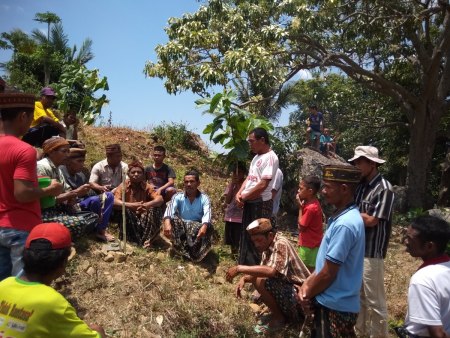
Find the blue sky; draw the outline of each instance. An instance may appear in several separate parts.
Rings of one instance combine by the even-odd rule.
[[[156,61],[155,47],[168,41],[164,30],[170,17],[179,17],[188,12],[195,12],[202,3],[195,0],[166,0],[162,1],[140,0],[127,1],[111,0],[80,0],[74,1],[52,0],[0,0],[0,32],[10,31],[15,28],[19,28],[28,33],[37,28],[46,31],[46,25],[33,20],[36,13],[49,11],[57,14],[61,19],[70,44],[80,46],[83,40],[88,37],[92,39],[95,58],[87,64],[88,68],[99,68],[101,76],[107,76],[110,90],[106,93],[111,103],[104,108],[102,114],[106,120],[111,110],[114,125],[129,126],[140,129],[146,129],[164,122],[181,122],[186,124],[189,129],[201,135],[206,141],[208,137],[202,134],[204,127],[213,120],[210,115],[202,115],[200,109],[196,109],[194,101],[199,97],[187,92],[177,95],[167,95],[161,79],[145,78],[143,71],[146,60]],[[11,52],[0,50],[0,63],[9,60]],[[286,111],[280,119],[280,124],[285,124],[289,120]]]

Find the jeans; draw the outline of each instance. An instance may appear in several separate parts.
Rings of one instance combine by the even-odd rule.
[[[0,227],[0,281],[10,276],[20,276],[23,272],[23,267],[22,256],[25,244],[27,238],[29,233],[25,231],[22,231],[9,228],[4,228]]]

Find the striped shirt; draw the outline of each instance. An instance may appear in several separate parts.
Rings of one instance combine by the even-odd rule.
[[[310,274],[305,265],[298,256],[297,251],[286,237],[277,232],[272,243],[267,250],[262,253],[261,265],[272,267],[277,271],[280,276],[290,282],[296,284],[302,284],[303,282]]]
[[[365,227],[365,258],[385,258],[391,233],[392,213],[394,198],[394,193],[391,184],[378,173],[369,183],[363,182],[358,185],[356,192],[356,203],[359,207],[361,213],[365,213],[371,216],[378,218],[378,224],[373,227]]]

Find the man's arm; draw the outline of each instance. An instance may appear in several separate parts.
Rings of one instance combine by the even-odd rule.
[[[235,197],[236,203],[237,201],[238,206],[242,207],[244,202],[241,195],[242,191],[245,189],[246,183],[248,179],[248,177],[247,177],[242,184],[240,188]]]
[[[208,227],[211,223],[211,206],[210,201],[208,196],[204,194],[201,195],[202,201],[203,213],[202,222],[202,226],[199,230],[197,235],[197,239],[198,239],[206,235],[207,229]]]
[[[47,196],[53,196],[55,197],[61,194],[63,190],[63,185],[56,180],[52,179],[51,183],[48,187],[42,188],[36,187],[31,181],[21,180],[14,179],[14,196],[18,202],[22,203],[26,203],[34,201]]]
[[[278,273],[273,267],[262,265],[249,266],[245,265],[236,265],[236,266],[229,268],[226,274],[227,281],[232,282],[235,276],[242,273],[243,274],[254,277],[265,277],[267,278],[276,277]]]
[[[361,213],[361,216],[363,220],[365,228],[366,227],[374,227],[378,225],[379,221],[379,220],[377,217],[371,216],[366,213]]]
[[[309,300],[322,292],[330,286],[335,279],[339,270],[340,265],[330,261],[326,259],[324,266],[318,274],[314,273],[310,275],[300,289],[298,294],[301,300]]]
[[[244,194],[243,196],[241,193],[241,199],[242,201],[253,200],[259,198],[263,192],[271,182],[271,179],[262,179],[261,181],[256,184],[253,188],[251,188],[249,192]]]
[[[450,337],[449,335],[447,335],[443,328],[443,326],[427,326],[428,330],[429,333],[431,338],[446,338]]]

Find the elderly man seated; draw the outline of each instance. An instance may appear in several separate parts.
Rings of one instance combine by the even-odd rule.
[[[104,192],[97,196],[91,189],[85,195],[79,196],[78,200],[81,210],[95,212],[99,217],[99,222],[96,228],[96,238],[102,241],[113,241],[114,237],[106,231],[113,208],[114,200],[114,195],[110,192]],[[59,167],[67,184],[74,190],[89,184],[88,179],[84,173],[83,170],[85,162],[86,150],[79,148],[70,148],[69,156],[65,164]]]
[[[162,211],[161,207],[164,202],[163,197],[155,192],[152,186],[146,182],[145,171],[143,164],[138,161],[132,161],[128,166],[128,178],[125,182],[125,186],[121,185],[115,190],[114,197],[114,208],[121,209],[124,205],[126,214],[126,236],[127,240],[134,242],[140,245],[150,245],[151,241],[160,233],[162,218]],[[122,228],[122,224],[119,225],[120,237],[123,238]]]
[[[65,180],[63,174],[59,168],[59,166],[65,163],[70,152],[67,140],[59,136],[55,136],[45,141],[43,147],[44,158],[37,163],[37,171],[39,176],[47,176],[63,184],[63,192],[56,197],[56,206],[42,209],[42,219],[44,223],[56,222],[64,224],[71,231],[73,239],[82,235],[93,231],[97,227],[99,216],[95,213],[82,211],[78,203],[78,198],[87,194],[90,189],[89,183],[82,185],[73,190]]]
[[[172,240],[173,250],[184,257],[195,262],[201,261],[208,253],[211,249],[212,241],[213,227],[211,223],[211,206],[209,198],[206,194],[198,190],[200,184],[199,173],[195,170],[188,170],[184,177],[184,191],[174,195],[171,201],[167,206],[164,217],[164,235]]]
[[[246,229],[255,247],[262,255],[262,259],[260,265],[249,266],[245,265],[237,265],[230,268],[227,272],[226,277],[227,281],[232,282],[235,276],[239,274],[245,274],[239,281],[236,288],[236,296],[241,298],[241,291],[246,283],[251,283],[261,295],[261,299],[271,311],[271,315],[267,321],[261,321],[255,328],[255,332],[262,334],[267,334],[272,333],[282,328],[287,321],[292,322],[297,322],[300,318],[300,314],[296,295],[297,289],[310,274],[308,269],[298,256],[296,250],[287,238],[276,232],[269,219],[261,218],[252,222]]]

